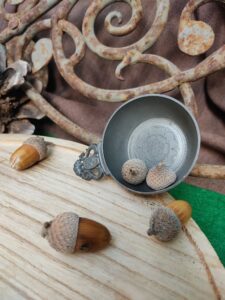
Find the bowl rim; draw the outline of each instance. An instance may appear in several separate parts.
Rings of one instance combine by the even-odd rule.
[[[138,96],[131,99],[127,101],[117,108],[113,113],[109,119],[104,129],[102,137],[101,146],[101,153],[103,157],[103,161],[104,165],[105,166],[107,171],[106,173],[112,177],[119,185],[128,190],[134,193],[138,194],[147,195],[151,195],[160,194],[168,191],[172,189],[184,181],[184,179],[188,176],[195,165],[199,156],[201,142],[201,138],[200,131],[198,123],[193,114],[185,105],[185,104],[178,100],[170,96],[162,94],[145,94]],[[122,184],[111,172],[106,162],[105,158],[103,145],[106,132],[110,123],[114,117],[122,108],[131,103],[146,97],[157,97],[166,99],[175,103],[183,108],[189,116],[194,124],[197,136],[197,141],[196,154],[188,170],[184,176],[178,180],[173,184],[161,190],[158,190],[146,192],[137,191]]]

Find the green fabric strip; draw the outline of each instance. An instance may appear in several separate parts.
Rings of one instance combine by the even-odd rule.
[[[192,207],[193,211],[193,218],[207,237],[211,243],[218,255],[220,259],[225,267],[225,195],[220,194],[212,191],[196,187],[185,183],[181,183],[180,185],[170,191],[170,193],[175,199],[180,200],[185,200],[189,202]]]

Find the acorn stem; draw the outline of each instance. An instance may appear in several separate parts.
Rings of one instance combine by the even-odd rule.
[[[41,236],[45,238],[48,234],[48,229],[51,225],[52,221],[48,222],[45,222],[43,225],[41,233]]]
[[[153,228],[149,228],[147,232],[148,235],[150,236],[155,234],[155,233]]]

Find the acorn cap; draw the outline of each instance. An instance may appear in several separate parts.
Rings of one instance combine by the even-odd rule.
[[[155,190],[160,190],[165,188],[172,184],[176,181],[176,173],[172,170],[168,168],[165,164],[161,162],[156,166],[149,170],[149,171],[146,178],[146,182],[149,187]]]
[[[148,231],[148,235],[155,235],[156,238],[161,241],[169,241],[175,238],[181,229],[181,225],[180,221],[176,215],[170,208],[164,207],[159,207],[154,210],[150,219],[150,223]]]
[[[139,159],[132,159],[128,160],[123,164],[121,173],[124,180],[129,183],[132,184],[136,185],[142,183],[145,179],[148,171],[144,161],[143,161]]]
[[[41,160],[45,158],[47,154],[47,144],[44,139],[44,138],[37,136],[33,136],[29,138],[22,144],[32,145],[30,146],[32,146],[36,149],[39,154],[39,160]]]
[[[52,221],[44,223],[42,231],[42,236],[47,238],[48,241],[51,246],[56,250],[61,252],[70,254],[74,252],[76,244],[79,225],[79,217],[77,214],[70,212],[65,212],[55,217]]]

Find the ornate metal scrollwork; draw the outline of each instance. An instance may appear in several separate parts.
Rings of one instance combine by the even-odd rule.
[[[98,150],[98,146],[99,145],[94,144],[90,145],[86,151],[86,152],[81,153],[78,160],[75,162],[74,166],[74,170],[75,174],[83,179],[88,180],[88,181],[93,179],[97,180],[101,178],[104,174],[104,172],[100,162]]]

